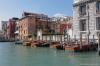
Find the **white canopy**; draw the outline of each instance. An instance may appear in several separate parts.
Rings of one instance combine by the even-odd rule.
[[[19,32],[20,31],[16,31],[15,34],[18,34]]]

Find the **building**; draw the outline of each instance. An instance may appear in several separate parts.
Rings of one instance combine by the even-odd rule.
[[[4,33],[1,29],[0,31],[0,41],[3,41],[5,38]]]
[[[60,34],[65,34],[66,31],[71,37],[73,36],[72,31],[72,24],[73,18],[70,16],[64,16],[62,17],[54,17],[52,18],[54,22],[56,22],[55,30],[57,31],[54,31]]]
[[[16,25],[15,24],[18,19],[19,18],[14,18],[16,17],[9,19],[8,23],[7,21],[6,33],[5,36],[6,34],[6,39],[10,41],[11,39],[11,41],[15,39],[15,27]]]
[[[100,29],[100,0],[74,0],[73,5],[73,30],[74,34],[78,40],[79,39],[81,35],[84,39],[97,39],[97,35]]]
[[[44,14],[29,13],[29,12],[25,12],[22,14],[22,18],[17,21],[17,25],[18,27],[17,28],[19,29],[16,31],[20,33],[18,34],[18,39],[20,39],[20,40],[24,40],[29,38],[32,37],[33,39],[36,39],[37,38],[37,35],[39,30],[42,30],[42,34],[48,33],[49,32],[49,30],[53,30],[54,28],[52,27],[52,29],[51,29],[51,26],[53,26],[52,22],[51,22],[51,19],[47,15],[44,15]],[[52,25],[51,24],[52,24]]]
[[[4,34],[4,39],[6,39],[7,35],[7,22],[9,21],[3,21],[1,22],[2,24],[2,30]]]

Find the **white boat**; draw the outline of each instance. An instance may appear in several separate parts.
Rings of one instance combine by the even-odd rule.
[[[15,39],[15,44],[23,44],[23,42],[22,41],[17,39],[16,41]]]

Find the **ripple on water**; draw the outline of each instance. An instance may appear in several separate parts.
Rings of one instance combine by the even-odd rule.
[[[95,53],[97,52],[83,53],[74,53],[72,52],[59,50],[47,48],[37,48],[27,47],[20,45],[16,45],[13,43],[0,43],[0,66],[80,66],[84,65],[83,66],[87,64],[89,65],[86,66],[89,66],[91,66],[88,64],[91,64],[97,65],[100,66],[99,64],[100,62],[100,57]]]

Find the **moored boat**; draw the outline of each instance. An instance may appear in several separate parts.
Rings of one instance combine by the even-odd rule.
[[[65,50],[65,45],[60,45],[60,44],[56,46],[56,49],[61,50]]]
[[[49,47],[50,45],[51,44],[46,41],[40,41],[35,45],[38,47]]]
[[[26,41],[22,44],[25,46],[31,46],[31,42],[30,41]]]
[[[24,43],[20,40],[15,40],[15,44],[22,44]]]
[[[51,42],[50,47],[51,48],[56,48],[56,46],[57,46],[61,43],[56,41],[55,42]]]

